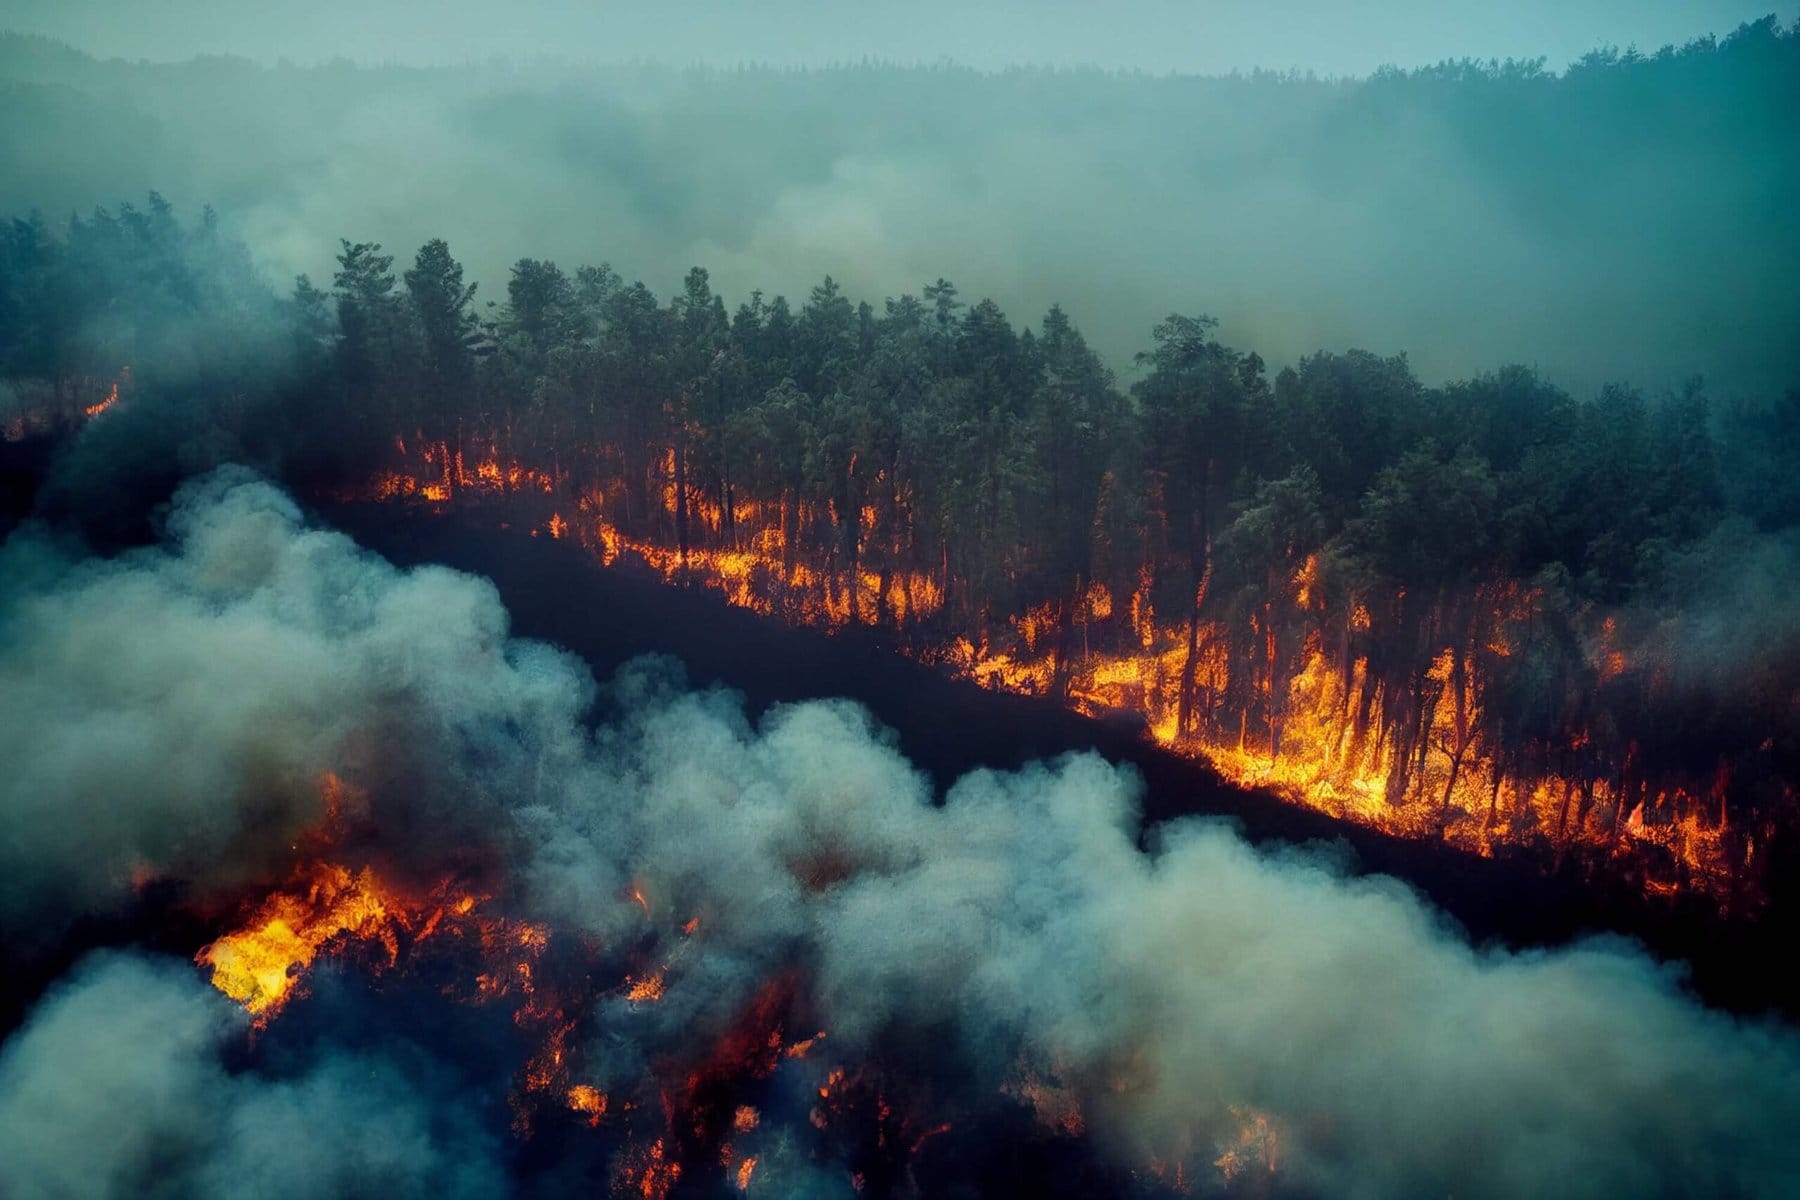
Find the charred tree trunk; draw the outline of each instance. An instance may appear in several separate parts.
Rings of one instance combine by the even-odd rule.
[[[740,549],[735,509],[735,493],[728,467],[721,467],[720,493],[721,523],[723,527],[723,541],[734,550]]]
[[[1442,812],[1448,813],[1472,737],[1467,688],[1467,657],[1460,637],[1453,650],[1450,686],[1452,690],[1453,713],[1452,744],[1450,755],[1450,767],[1440,807]],[[1488,822],[1491,826],[1493,805],[1491,801]]]
[[[791,578],[794,559],[794,548],[798,535],[797,507],[798,503],[797,494],[790,489],[783,489],[780,501],[780,558],[784,582]]]
[[[842,536],[842,548],[846,563],[845,576],[848,588],[847,600],[849,619],[852,624],[860,623],[860,590],[861,586],[860,547],[860,506],[856,504],[846,479],[844,490],[845,497],[840,509],[840,524]]]
[[[689,515],[687,485],[687,457],[685,437],[679,437],[673,449],[676,536],[679,561],[685,566],[689,556]]]
[[[1210,582],[1211,571],[1210,534],[1206,501],[1207,487],[1206,476],[1203,472],[1201,505],[1190,525],[1189,558],[1197,577],[1188,622],[1186,654],[1179,685],[1177,723],[1178,738],[1187,736],[1192,730],[1194,692],[1197,676],[1200,619]]]
[[[1558,818],[1557,833],[1559,852],[1566,844],[1568,819],[1574,788],[1573,774],[1564,773],[1563,788]]]
[[[1186,738],[1190,731],[1192,722],[1192,702],[1196,678],[1199,620],[1199,598],[1202,588],[1197,584],[1195,590],[1196,599],[1189,616],[1186,641],[1186,655],[1178,684],[1177,709],[1177,741]]]

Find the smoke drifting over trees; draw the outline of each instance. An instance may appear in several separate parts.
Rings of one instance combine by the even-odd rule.
[[[1236,340],[1281,365],[1322,347],[1406,353],[1429,382],[1509,361],[1531,362],[1558,384],[1584,391],[1611,380],[1664,388],[1698,373],[1733,392],[1785,386],[1794,376],[1796,234],[1788,217],[1800,172],[1796,38],[1765,21],[1723,40],[1642,55],[1599,52],[1577,63],[1459,64],[1340,82],[1261,75],[1237,79],[865,67],[803,72],[634,69],[266,67],[220,58],[166,66],[96,61],[48,43],[12,38],[0,44],[9,120],[0,137],[0,210],[79,211],[154,188],[186,207],[215,203],[270,268],[325,277],[332,241],[347,229],[394,247],[445,236],[493,297],[522,246],[559,261],[608,261],[664,290],[700,262],[735,303],[757,287],[796,295],[829,272],[855,294],[891,295],[942,274],[1016,312],[1064,304],[1115,366],[1141,348],[1142,332],[1170,310],[1212,312]]]
[[[779,707],[754,725],[729,693],[688,691],[666,664],[632,667],[603,691],[605,720],[589,726],[594,684],[565,656],[508,639],[490,586],[440,569],[399,573],[338,535],[307,529],[270,486],[224,474],[182,492],[167,545],[105,565],[35,572],[8,604],[7,678],[22,667],[21,611],[36,642],[64,647],[87,638],[100,597],[161,633],[152,662],[103,642],[29,664],[43,693],[155,696],[156,721],[210,733],[149,762],[139,740],[100,737],[87,747],[90,772],[194,772],[207,818],[172,814],[158,788],[109,791],[110,845],[79,847],[34,814],[42,789],[7,790],[9,921],[42,896],[79,895],[99,910],[122,905],[131,869],[206,893],[242,866],[243,837],[281,836],[262,807],[273,775],[329,770],[366,797],[387,836],[354,852],[424,872],[452,851],[414,834],[449,823],[506,863],[518,882],[507,903],[563,932],[666,954],[658,1004],[595,995],[573,1047],[600,1088],[654,1106],[658,1059],[723,1029],[773,974],[800,970],[836,1056],[851,1061],[899,1041],[959,1066],[939,1076],[937,1104],[976,1132],[999,1112],[1030,1113],[1020,1080],[1078,1102],[1104,1159],[1217,1157],[1248,1106],[1278,1120],[1284,1186],[1339,1195],[1778,1194],[1800,1173],[1791,1137],[1800,1055],[1791,1032],[1733,1022],[1681,998],[1670,975],[1620,944],[1520,955],[1471,949],[1398,883],[1345,879],[1323,857],[1256,854],[1227,829],[1202,822],[1165,826],[1151,855],[1134,847],[1133,778],[1092,757],[962,780],[935,804],[929,787],[851,703]],[[380,1055],[327,1022],[243,1063],[228,1049],[241,1018],[186,969],[152,958],[109,955],[80,968],[0,1051],[0,1178],[12,1195],[232,1194],[313,1195],[385,1178],[424,1194],[482,1194],[499,1168],[495,1071],[440,1066],[430,1024],[385,1032]],[[272,678],[317,704],[232,704],[218,671],[253,647]],[[783,1157],[771,1141],[768,1186],[803,1176],[848,1191],[845,1165]],[[67,749],[41,737],[8,748],[14,775],[53,780]],[[320,1003],[358,1005],[356,985],[321,964]],[[246,834],[172,846],[160,831],[174,822]],[[279,764],[245,749],[274,735],[298,748]],[[332,1152],[293,1158],[309,1138]]]
[[[1630,898],[1641,926],[1779,938],[1800,912],[1800,385],[1800,29],[1770,19],[1676,49],[1595,53],[1571,65],[1464,62],[1343,80],[868,65],[818,70],[126,63],[8,34],[0,43],[0,442],[0,1193],[22,1197],[440,1195],[841,1196],[1776,1196],[1800,1192],[1800,1039],[1792,1025],[1705,1008],[1672,965],[1617,937],[1535,947],[1478,946],[1424,897],[1323,847],[1253,848],[1228,824],[1190,817],[1143,827],[1138,774],[1090,753],[934,782],[852,697],[756,708],[665,660],[637,660],[604,682],[564,649],[516,638],[494,584],[438,566],[401,570],[306,516],[307,508],[470,530],[836,632],[993,688],[1044,697],[1320,811],[1521,879]]]
[[[326,487],[451,503],[492,493],[528,522],[555,520],[610,562],[627,544],[670,577],[724,587],[738,602],[809,623],[873,625],[920,658],[1087,708],[1140,711],[1163,742],[1237,760],[1240,778],[1279,772],[1325,810],[1488,852],[1498,845],[1576,861],[1629,847],[1625,869],[1664,889],[1701,888],[1730,908],[1756,908],[1792,818],[1792,688],[1800,631],[1782,595],[1797,579],[1796,510],[1783,491],[1798,392],[1714,406],[1699,382],[1658,394],[1612,384],[1581,400],[1518,364],[1428,388],[1403,356],[1318,352],[1281,371],[1221,341],[1213,318],[1174,315],[1155,326],[1127,389],[1059,307],[1020,330],[991,299],[968,303],[946,279],[872,308],[826,277],[799,306],[758,293],[732,313],[699,267],[667,303],[604,264],[567,271],[546,259],[521,259],[485,321],[452,248],[434,238],[406,266],[376,243],[343,241],[329,294],[303,278],[286,301],[267,292],[209,218],[188,229],[157,199],[78,221],[60,236],[35,220],[9,225],[7,295],[24,320],[0,348],[15,383],[18,429],[85,421],[40,502],[127,535],[182,474],[235,458]]]

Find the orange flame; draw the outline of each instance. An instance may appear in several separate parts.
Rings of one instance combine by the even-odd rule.
[[[627,1000],[634,1004],[653,1003],[662,1000],[665,990],[666,969],[659,967],[656,971],[640,978],[628,978],[625,993]]]
[[[1018,614],[959,613],[951,598],[967,592],[948,565],[923,570],[908,497],[883,494],[848,511],[789,496],[771,501],[686,485],[674,447],[664,449],[650,474],[654,489],[628,488],[617,478],[571,494],[561,470],[537,471],[503,457],[492,442],[472,444],[473,470],[445,442],[429,442],[408,469],[377,477],[368,494],[379,499],[419,498],[441,505],[460,495],[542,504],[531,526],[581,545],[606,566],[628,559],[672,583],[704,585],[738,608],[830,631],[857,625],[890,628],[906,653],[997,690],[1053,697],[1088,715],[1136,713],[1156,743],[1206,760],[1234,784],[1270,789],[1287,800],[1400,835],[1436,839],[1485,856],[1504,844],[1526,842],[1626,858],[1650,848],[1666,855],[1684,886],[1725,890],[1742,877],[1729,848],[1760,843],[1726,836],[1723,787],[1627,778],[1593,746],[1579,723],[1526,758],[1502,754],[1482,707],[1489,677],[1516,654],[1545,600],[1537,590],[1516,582],[1490,581],[1478,587],[1468,628],[1427,648],[1412,695],[1372,665],[1366,643],[1383,635],[1410,601],[1405,595],[1331,598],[1316,553],[1274,577],[1262,603],[1224,623],[1157,611],[1152,563],[1139,564],[1129,584],[1084,581],[1071,597],[1034,604]],[[1605,686],[1635,671],[1613,618],[1606,619],[1587,651],[1594,686]],[[650,915],[649,899],[635,886],[630,897]],[[1673,887],[1644,875],[1647,889]]]
[[[570,1088],[567,1094],[568,1107],[573,1111],[586,1114],[590,1127],[597,1127],[607,1110],[608,1104],[607,1096],[591,1085],[582,1084]]]
[[[85,407],[83,411],[85,416],[90,419],[97,418],[111,408],[118,402],[120,395],[120,386],[115,382],[110,388],[106,396],[94,404]]]
[[[196,961],[212,968],[212,985],[244,1006],[263,1025],[277,1013],[291,995],[298,979],[327,943],[341,935],[381,941],[391,962],[398,956],[394,907],[385,887],[367,867],[356,873],[334,863],[317,866],[305,892],[279,892],[268,898],[247,927],[209,944],[198,953]]]

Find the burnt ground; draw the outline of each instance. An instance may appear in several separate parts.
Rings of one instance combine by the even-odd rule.
[[[801,629],[727,605],[715,591],[669,586],[645,570],[601,567],[582,549],[475,512],[443,516],[421,506],[327,505],[319,516],[400,565],[439,563],[491,578],[511,613],[516,635],[553,642],[583,658],[602,679],[632,657],[656,652],[682,658],[695,685],[721,683],[744,694],[753,713],[779,703],[832,696],[854,697],[897,734],[901,750],[942,788],[973,768],[1005,769],[1070,752],[1092,751],[1135,768],[1144,781],[1142,805],[1147,830],[1171,818],[1199,815],[1231,819],[1253,843],[1331,843],[1355,871],[1390,874],[1410,883],[1458,923],[1476,943],[1549,947],[1599,933],[1635,937],[1660,958],[1688,963],[1691,988],[1706,1002],[1735,1011],[1800,1015],[1800,985],[1780,968],[1796,934],[1790,891],[1800,863],[1773,873],[1784,888],[1755,919],[1722,920],[1703,898],[1654,899],[1624,881],[1564,869],[1554,873],[1536,858],[1486,859],[1430,842],[1397,838],[1224,782],[1205,765],[1160,748],[1130,722],[1097,720],[1067,710],[1052,700],[994,692],[901,657],[874,632]]]

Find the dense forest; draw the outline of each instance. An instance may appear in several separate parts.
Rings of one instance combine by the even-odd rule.
[[[659,5],[328,0],[303,8],[193,0],[13,0],[0,49],[0,1196],[801,1200],[1800,1197],[1800,986],[1778,966],[1800,935],[1800,22],[1717,0],[1305,3],[1045,5],[1039,0],[858,5],[694,0]],[[1369,74],[1194,71],[1274,61]]]
[[[274,64],[211,56],[177,64],[98,59],[40,39],[0,36],[0,211],[65,215],[156,188],[185,212],[212,202],[272,273],[326,279],[338,235],[406,248],[443,236],[492,297],[522,252],[569,263],[604,261],[666,293],[695,262],[734,300],[758,288],[799,298],[827,272],[854,295],[889,296],[948,273],[968,293],[1035,316],[1060,301],[1110,367],[1124,373],[1155,322],[1172,310],[1214,314],[1234,339],[1283,364],[1323,346],[1403,351],[1432,385],[1508,362],[1527,362],[1583,396],[1616,379],[1662,391],[1699,372],[1720,396],[1770,394],[1800,375],[1793,196],[1800,187],[1800,36],[1772,18],[1684,46],[1601,49],[1573,63],[1463,61],[1348,80],[1263,72],[1225,78],[1043,69],[997,72],[870,63],[815,70],[600,68],[540,61],[439,68]]]
[[[1210,317],[1173,315],[1156,324],[1130,373],[1115,377],[1060,307],[1026,327],[943,279],[874,307],[825,278],[798,304],[757,293],[731,308],[698,267],[666,301],[608,268],[519,259],[500,302],[483,306],[445,242],[428,241],[406,265],[370,242],[343,242],[329,291],[303,277],[287,297],[273,293],[209,211],[190,226],[155,196],[54,227],[39,217],[9,219],[0,235],[0,423],[10,441],[78,431],[39,504],[106,528],[106,498],[141,521],[143,495],[213,461],[245,459],[316,490],[445,506],[502,506],[507,516],[790,620],[871,627],[906,652],[1001,687],[1050,695],[1094,713],[1136,712],[1158,739],[1341,815],[1474,848],[1631,872],[1653,890],[1702,888],[1730,907],[1755,906],[1764,859],[1793,824],[1800,641],[1795,612],[1800,392],[1714,406],[1700,382],[1657,395],[1615,385],[1578,398],[1516,364],[1432,388],[1399,356],[1320,352],[1278,369],[1227,343]]]

